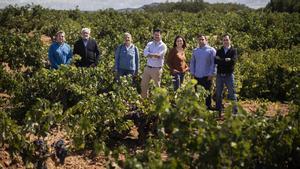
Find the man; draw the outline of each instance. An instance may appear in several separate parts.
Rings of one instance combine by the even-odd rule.
[[[119,81],[120,77],[120,76],[124,76],[128,75],[137,76],[139,67],[139,54],[138,49],[132,42],[132,37],[130,33],[126,32],[124,35],[124,43],[118,46],[115,53],[115,70],[117,73],[117,78]]]
[[[210,92],[212,83],[212,79],[214,72],[215,65],[214,62],[216,51],[216,50],[208,45],[206,36],[202,34],[198,35],[198,41],[199,47],[198,47],[193,50],[190,66],[191,75],[196,79],[198,83],[196,84],[203,86],[209,93],[209,94],[206,98],[206,103],[207,109],[211,110],[212,109],[211,102],[211,96]]]
[[[99,60],[100,54],[96,41],[90,37],[90,29],[88,28],[83,28],[81,32],[81,34],[82,38],[75,42],[74,47],[74,55],[76,54],[80,55],[81,59],[77,64],[77,66],[84,67],[93,67],[97,66]]]
[[[153,32],[153,41],[149,42],[145,48],[144,50],[144,54],[147,58],[147,64],[144,69],[143,76],[142,74],[141,89],[141,96],[144,98],[148,97],[148,93],[149,83],[151,79],[153,79],[155,83],[156,86],[160,87],[161,78],[163,69],[164,60],[164,56],[166,53],[167,49],[166,44],[162,42],[161,38],[161,30],[157,29],[156,28]]]
[[[233,112],[235,115],[237,112],[236,100],[234,85],[234,73],[233,75],[234,70],[234,66],[236,62],[237,58],[237,50],[231,46],[230,36],[227,34],[223,36],[223,46],[217,51],[216,56],[215,62],[217,66],[217,70],[216,89],[216,108],[220,113],[221,116],[222,106],[222,96],[224,85],[225,84],[228,90],[228,98],[234,101]]]
[[[71,60],[72,56],[72,51],[70,47],[66,42],[65,44],[65,33],[62,31],[60,31],[56,33],[55,41],[53,42],[49,48],[48,53],[48,58],[50,62],[52,70],[53,69],[58,69],[60,64],[69,64]]]

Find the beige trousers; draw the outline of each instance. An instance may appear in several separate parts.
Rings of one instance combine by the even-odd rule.
[[[150,80],[153,79],[155,84],[155,86],[160,87],[162,73],[163,69],[161,68],[151,68],[147,66],[146,66],[142,75],[141,88],[141,96],[144,98],[148,97],[148,93],[149,85]]]

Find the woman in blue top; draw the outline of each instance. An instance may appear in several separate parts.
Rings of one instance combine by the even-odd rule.
[[[56,37],[55,42],[53,42],[49,48],[48,54],[48,58],[50,62],[52,70],[53,69],[58,69],[60,64],[69,64],[71,60],[72,56],[72,51],[70,47],[66,42],[65,44],[65,33],[62,31],[60,31],[56,33]]]
[[[124,44],[119,45],[115,52],[115,70],[117,73],[117,79],[121,78],[120,77],[120,76],[129,75],[135,76],[138,74],[139,64],[139,54],[138,49],[132,42],[132,38],[131,34],[126,32],[124,35]]]

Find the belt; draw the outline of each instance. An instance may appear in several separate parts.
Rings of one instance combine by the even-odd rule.
[[[163,68],[161,67],[154,67],[147,65],[147,67],[152,68]]]

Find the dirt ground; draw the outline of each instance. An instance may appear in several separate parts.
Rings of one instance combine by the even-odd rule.
[[[254,101],[248,100],[247,101],[243,101],[239,102],[243,108],[245,110],[250,113],[254,113],[260,108],[265,107],[266,111],[266,116],[273,116],[279,114],[283,115],[287,115],[289,111],[289,106],[288,104],[284,104],[279,102],[272,102],[262,103],[258,101]]]
[[[54,159],[48,157],[47,163],[48,169],[101,169],[106,168],[106,162],[107,158],[103,155],[99,155],[99,156],[95,158],[91,158],[91,152],[88,151],[80,153],[72,153],[67,156],[65,160],[65,164],[61,165]],[[286,115],[289,110],[288,104],[279,103],[279,102],[274,103],[272,102],[262,103],[258,101],[251,101],[239,101],[240,105],[249,113],[255,113],[261,106],[266,107],[266,116],[273,116],[277,114],[281,114]],[[10,155],[5,149],[5,146],[0,149],[0,169],[4,168],[13,169],[19,168],[20,169],[25,169],[24,165],[22,162],[12,165],[12,161]],[[64,140],[67,147],[70,146],[70,139],[66,137],[66,131],[61,131],[58,127],[52,131],[50,135],[45,139],[48,145],[49,146],[60,139]],[[131,135],[136,138],[138,134],[136,128],[132,128]],[[5,94],[1,93],[0,96],[2,98],[8,98],[9,96]],[[37,138],[31,137],[32,141]]]
[[[78,153],[69,153],[65,160],[65,164],[61,165],[54,159],[48,157],[47,164],[48,169],[101,169],[106,168],[106,163],[107,159],[104,155],[100,155],[94,158],[90,158],[92,153],[89,151]],[[240,105],[249,113],[255,113],[261,106],[266,107],[266,116],[273,116],[277,114],[281,114],[286,115],[289,110],[288,104],[279,103],[279,102],[274,103],[270,102],[266,103],[262,103],[258,101],[251,101],[239,101]],[[5,146],[0,147],[0,169],[25,169],[25,167],[21,160],[15,164],[12,164],[12,158],[6,150],[8,145],[3,145]],[[67,147],[70,146],[70,139],[66,137],[66,132],[61,130],[58,128],[53,130],[49,136],[45,139],[48,146],[49,146],[60,139],[63,139],[65,142]],[[11,97],[5,93],[0,93],[0,110],[8,106],[8,101]],[[50,45],[52,41],[51,37],[45,36],[47,35],[42,35],[41,38],[42,43],[46,46]],[[133,128],[130,133],[132,137],[138,137],[137,129]],[[9,67],[6,63],[5,68],[8,73],[12,73]],[[33,166],[26,166],[29,168],[33,168]],[[35,137],[31,137],[32,140],[36,139]]]

